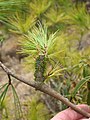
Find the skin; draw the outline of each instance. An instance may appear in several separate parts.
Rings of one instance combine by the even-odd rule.
[[[61,112],[60,112],[55,116],[50,120],[90,120],[90,118],[85,118],[81,115],[70,108],[69,108],[65,110]],[[90,107],[88,105],[82,104],[81,105],[77,105],[77,107],[82,109],[89,113],[90,113]]]

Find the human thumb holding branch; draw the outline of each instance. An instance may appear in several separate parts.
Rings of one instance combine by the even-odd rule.
[[[52,120],[90,120],[90,118],[85,118],[80,114],[70,108],[69,108],[65,110],[64,110],[61,112],[60,112],[51,119]],[[80,104],[82,105],[77,105],[77,107],[89,113],[90,113],[90,107],[89,106],[85,104]]]

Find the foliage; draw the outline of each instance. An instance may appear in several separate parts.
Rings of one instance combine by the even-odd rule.
[[[34,12],[38,17],[46,11],[50,6],[52,1],[51,0],[47,1],[49,0],[34,0],[34,1],[30,3],[30,9],[31,7],[32,11],[34,11]],[[38,7],[37,8],[37,6],[38,6]]]
[[[15,110],[15,115],[11,117],[14,117],[16,119],[23,119],[22,114],[22,112],[19,100],[15,89],[13,85],[11,84],[5,83],[7,84],[2,85],[0,88],[1,95],[0,96],[0,113],[1,111],[0,115],[2,120],[5,119],[5,120],[9,120],[10,116],[11,116],[8,111],[7,108],[8,110],[8,103],[6,106],[5,102],[5,98],[10,87],[12,87],[13,94],[14,98],[14,103],[15,107],[14,112]]]
[[[45,79],[48,85],[49,84],[50,84],[52,88],[53,88],[62,94],[76,104],[77,103],[86,103],[90,104],[89,100],[90,96],[90,62],[89,63],[90,57],[90,45],[89,47],[85,46],[85,49],[80,49],[80,43],[83,42],[82,39],[83,35],[84,35],[90,32],[90,14],[87,12],[85,4],[78,4],[77,6],[70,0],[36,0],[18,0],[18,2],[14,0],[10,0],[6,1],[4,0],[0,0],[0,11],[2,11],[0,14],[0,21],[9,29],[11,33],[17,34],[16,39],[20,39],[19,42],[21,49],[19,52],[20,54],[24,53],[27,57],[25,59],[27,67],[28,67],[31,71],[30,66],[36,69],[33,70],[39,73],[41,69],[42,73],[41,77]],[[33,100],[31,104],[31,108],[30,113],[32,113],[31,119],[38,119],[37,116],[39,110],[41,111],[43,105],[39,105],[42,106],[37,110],[35,109],[39,106],[35,104],[37,103],[37,102]],[[46,69],[42,68],[42,64],[38,64],[38,62],[42,62],[43,61],[37,60],[40,56],[44,56],[45,58],[43,62],[43,66]],[[13,91],[15,100],[16,102],[18,98],[16,93],[12,86]],[[1,94],[1,100],[2,102],[4,98],[6,93],[5,91],[8,89],[5,89],[4,93]],[[3,39],[1,35],[1,37],[1,42]],[[61,104],[59,104],[63,106],[65,105]],[[36,65],[36,68],[33,66]],[[17,107],[19,104],[18,105],[15,103]],[[35,73],[35,77],[37,76]],[[20,111],[15,110],[18,112]],[[36,115],[36,118],[32,118],[35,117]],[[43,119],[45,119],[44,116]]]
[[[24,19],[22,14],[18,14],[18,12],[16,12],[15,16],[14,14],[12,19],[12,16],[10,19],[10,16],[7,20],[8,23],[9,21],[8,26],[12,27],[11,28],[10,30],[13,32],[17,33],[18,34],[22,34],[27,32],[35,23],[35,21],[36,17],[32,14],[33,15],[29,15],[27,14]]]
[[[78,8],[79,9],[75,8],[69,13],[70,24],[75,25],[76,28],[77,26],[77,30],[78,29],[82,32],[86,32],[87,29],[87,31],[90,30],[90,15],[87,13],[85,5],[82,5],[82,7],[78,7]]]
[[[56,33],[58,32],[53,33],[48,35],[48,31],[46,26],[42,26],[41,23],[39,23],[37,28],[35,25],[31,31],[27,31],[29,32],[25,35],[24,34],[25,38],[25,39],[22,40],[24,41],[20,41],[20,44],[22,47],[21,53],[27,54],[27,55],[31,56],[31,59],[33,56],[36,60],[39,55],[45,56],[46,60],[46,62],[49,66],[48,62],[51,62],[50,66],[51,65],[52,65],[52,62],[54,63],[55,67],[52,66],[52,67],[50,71],[49,69],[49,73],[47,73],[46,78],[47,79],[51,77],[56,75],[60,75],[60,72],[64,70],[65,69],[60,69],[59,65],[58,67],[59,63],[59,61],[57,65],[57,62],[56,65],[55,64],[56,63],[51,59],[54,59],[52,58],[60,54],[61,53],[63,52],[58,50],[60,49],[56,49],[56,51],[52,49],[55,45],[56,46],[57,39],[56,38]],[[45,66],[46,70],[47,71],[48,71],[47,68],[49,67],[46,68]],[[62,37],[64,36],[60,36]],[[64,38],[60,38],[62,39]],[[30,57],[28,58],[30,59]],[[45,65],[45,62],[44,63]]]
[[[29,105],[27,117],[28,120],[49,120],[50,118],[49,112],[45,105],[41,102],[40,103],[37,97],[35,97],[32,99],[33,100],[28,103]]]
[[[32,30],[27,32],[29,33],[25,35],[26,41],[22,41],[24,42],[21,41],[21,45],[23,47],[22,52],[27,54],[32,53],[33,55],[35,51],[35,57],[36,55],[36,54],[41,55],[46,55],[47,56],[51,48],[52,45],[52,48],[55,43],[56,33],[55,33],[48,35],[47,27],[44,26],[44,29],[41,24],[38,25],[39,27],[34,26]]]

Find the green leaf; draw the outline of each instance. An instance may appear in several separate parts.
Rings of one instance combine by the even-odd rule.
[[[14,98],[15,110],[15,118],[18,120],[22,118],[22,120],[23,120],[23,117],[20,103],[17,93],[13,85],[11,85],[12,87],[13,94]]]
[[[56,35],[58,31],[57,31],[54,33],[49,35],[49,37],[47,45],[48,49],[50,49],[50,46],[51,48],[54,43],[56,39]]]
[[[87,104],[90,105],[90,91],[88,91],[87,98]]]
[[[55,33],[49,34],[48,35],[48,30],[46,26],[44,26],[39,22],[38,21],[37,26],[35,26],[30,30],[26,33],[28,34],[24,34],[24,39],[20,41],[20,44],[22,48],[21,47],[21,51],[22,53],[31,54],[31,51],[32,53],[33,54],[32,50],[33,51],[36,51],[36,55],[38,52],[38,55],[45,54],[43,55],[48,55],[50,51],[50,50],[55,43],[56,41],[56,36],[57,30]],[[53,53],[53,50],[52,51]]]
[[[90,81],[90,76],[89,76],[87,77],[86,77],[81,80],[80,81],[76,86],[74,90],[71,94],[72,98],[75,97],[75,96],[78,91],[83,85],[89,81]]]
[[[0,96],[0,104],[1,106],[5,98],[9,85],[7,84],[6,84],[2,87],[4,88],[5,86],[5,88],[1,95]]]
[[[45,12],[50,6],[52,2],[52,0],[47,1],[49,0],[32,0],[34,1],[30,3],[30,6],[33,12],[38,16]]]
[[[82,30],[86,31],[84,30],[90,30],[90,16],[88,13],[87,15],[85,3],[84,6],[83,4],[81,8],[79,5],[78,9],[74,8],[72,10],[69,14],[68,16],[70,20],[70,24],[71,24],[75,25],[78,29],[84,31]],[[68,20],[68,22],[69,22],[69,21]]]
[[[4,88],[5,88],[8,83],[4,84],[5,85],[0,86],[0,91]]]
[[[61,53],[64,52],[63,49],[62,51],[58,51],[50,54],[49,56],[48,54],[48,58],[52,58],[54,55],[56,57],[57,56]]]
[[[90,105],[90,80],[87,84],[87,90],[88,88],[87,95],[87,104]]]

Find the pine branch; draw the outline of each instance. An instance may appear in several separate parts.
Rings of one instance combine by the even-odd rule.
[[[76,107],[76,105],[75,105],[69,101],[68,102],[67,98],[64,97],[52,89],[43,83],[40,87],[40,83],[36,82],[37,81],[33,81],[29,80],[31,81],[25,81],[27,80],[23,78],[17,75],[16,75],[9,69],[1,62],[0,61],[0,66],[6,73],[7,74],[22,82],[36,89],[37,90],[38,90],[51,96],[58,100],[62,101],[63,103],[70,107],[77,112],[81,114],[85,117],[89,118],[90,116],[90,114],[85,111],[81,109]]]

